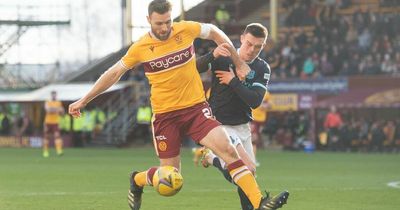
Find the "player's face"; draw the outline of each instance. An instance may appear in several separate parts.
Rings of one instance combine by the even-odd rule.
[[[164,40],[168,39],[171,32],[172,19],[171,18],[171,11],[161,14],[154,12],[149,16],[147,17],[148,21],[151,26],[152,33],[157,37],[155,38],[161,39],[159,40]]]
[[[255,59],[259,54],[264,47],[265,43],[265,38],[261,38],[255,37],[252,34],[248,33],[247,34],[241,35],[241,45],[239,53],[240,58],[245,61],[249,62]]]

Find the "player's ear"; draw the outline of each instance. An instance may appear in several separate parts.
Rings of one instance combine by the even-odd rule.
[[[148,16],[146,16],[148,22],[151,26],[151,18]]]
[[[240,36],[240,41],[242,45],[244,42],[244,35],[242,33]]]

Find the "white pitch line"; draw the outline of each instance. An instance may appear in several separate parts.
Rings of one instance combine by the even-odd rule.
[[[74,195],[103,195],[116,194],[121,192],[18,192],[14,193],[4,192],[0,192],[0,195],[17,196],[55,196]]]
[[[119,194],[123,191],[111,191],[77,192],[64,192],[60,191],[50,192],[0,192],[0,196],[54,196],[77,195],[85,196],[102,195]],[[382,189],[381,188],[377,188],[353,187],[335,188],[319,187],[307,187],[305,188],[289,188],[288,191],[339,191],[337,192],[346,191],[372,190]],[[188,192],[200,193],[215,192],[236,192],[236,188],[222,188],[218,189],[183,189],[183,191]],[[396,183],[392,185],[394,186],[389,185],[390,183],[387,185],[393,187],[400,188],[400,182],[390,182],[392,183]],[[283,189],[277,189],[271,188],[267,191],[277,192]]]
[[[387,186],[394,188],[400,188],[400,181],[393,181],[395,182],[391,182],[387,183]]]

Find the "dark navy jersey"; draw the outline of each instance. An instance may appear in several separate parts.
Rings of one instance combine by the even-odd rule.
[[[211,92],[209,100],[213,113],[216,116],[217,120],[226,125],[237,125],[246,123],[252,120],[251,112],[251,108],[255,108],[260,105],[264,97],[265,92],[267,89],[271,71],[267,62],[258,57],[253,62],[248,64],[251,70],[247,75],[245,80],[241,81],[236,77],[231,81],[229,85],[219,84],[219,80],[215,75],[216,70],[228,71],[232,69],[236,76],[235,66],[229,57],[219,57],[211,62],[212,79]]]

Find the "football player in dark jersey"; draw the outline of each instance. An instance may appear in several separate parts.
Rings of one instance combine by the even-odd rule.
[[[271,71],[268,63],[259,57],[259,54],[264,47],[267,39],[268,33],[267,29],[262,25],[258,23],[253,23],[248,25],[240,37],[241,45],[237,50],[240,58],[249,65],[250,71],[245,72],[241,69],[235,67],[230,57],[229,45],[224,44],[220,45],[213,51],[201,57],[197,58],[197,67],[199,72],[212,71],[212,81],[210,97],[208,101],[217,120],[222,123],[238,153],[249,169],[255,173],[255,158],[252,145],[250,125],[249,123],[252,119],[252,110],[260,106],[266,93]],[[227,180],[232,181],[223,161],[206,148],[202,148],[200,151],[194,153],[202,156],[201,160],[203,166],[213,165],[221,170]],[[253,210],[253,207],[241,189],[238,186],[238,192],[240,197],[243,210]],[[278,208],[282,206],[287,200],[289,193],[284,191],[271,199],[278,203],[283,203]]]

